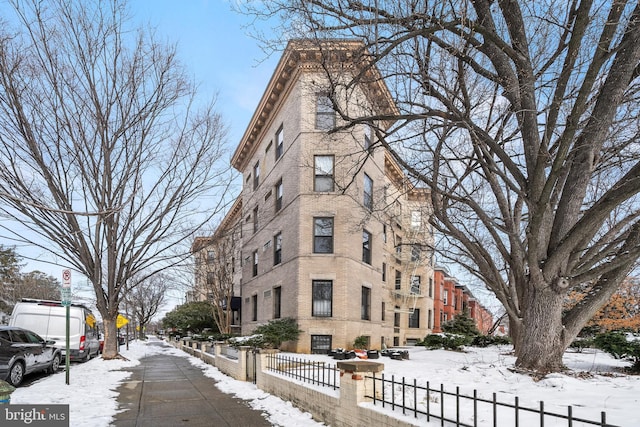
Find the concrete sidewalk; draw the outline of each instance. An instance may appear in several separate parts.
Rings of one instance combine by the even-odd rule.
[[[126,410],[117,415],[112,425],[118,427],[195,426],[251,426],[272,426],[259,411],[253,410],[242,400],[222,392],[216,387],[213,379],[204,376],[201,369],[193,366],[188,359],[167,354],[150,356],[140,360],[141,364],[131,369],[132,376],[117,389],[119,408]],[[168,346],[162,342],[151,342],[147,345]]]

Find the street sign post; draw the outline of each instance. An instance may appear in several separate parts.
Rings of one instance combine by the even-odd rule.
[[[69,379],[70,363],[70,316],[71,294],[71,270],[65,269],[62,273],[62,279],[63,279],[61,291],[61,300],[62,304],[66,309],[66,343],[65,347],[66,351],[65,358],[65,381],[68,386],[70,383]]]

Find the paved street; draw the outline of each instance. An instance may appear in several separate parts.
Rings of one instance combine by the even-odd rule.
[[[222,392],[216,387],[213,379],[205,377],[200,369],[192,365],[187,359],[167,354],[147,357],[140,360],[141,364],[131,369],[132,376],[118,388],[119,395],[118,400],[121,409],[126,410],[117,415],[113,426],[120,427],[195,426],[243,426],[272,426],[259,411],[253,410],[242,400]],[[169,346],[162,342],[152,342],[147,345]]]

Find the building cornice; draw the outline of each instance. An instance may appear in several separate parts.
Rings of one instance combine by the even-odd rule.
[[[291,40],[285,49],[243,136],[232,157],[231,162],[232,166],[241,172],[245,170],[250,159],[267,125],[282,101],[283,95],[289,85],[296,80],[297,75],[301,72],[331,71],[332,65],[347,65],[364,69],[363,77],[366,81],[366,93],[382,113],[391,116],[396,115],[398,111],[391,94],[375,66],[371,65],[368,54],[362,42],[353,40]]]

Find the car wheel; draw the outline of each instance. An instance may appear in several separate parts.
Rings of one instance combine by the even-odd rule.
[[[61,356],[58,352],[57,354],[55,354],[50,366],[49,371],[49,373],[56,373],[59,369],[61,361]]]
[[[15,362],[11,367],[9,371],[8,382],[16,388],[22,381],[24,376],[24,365],[20,362]]]

